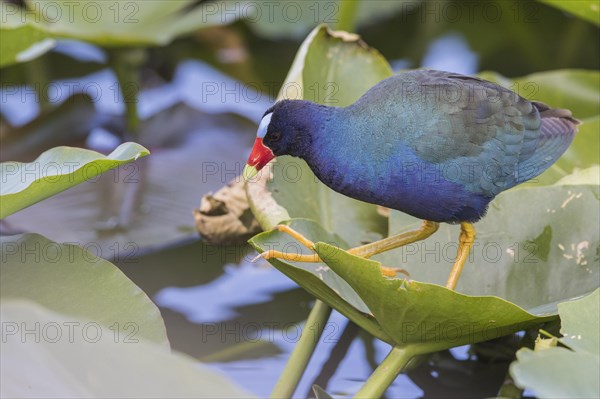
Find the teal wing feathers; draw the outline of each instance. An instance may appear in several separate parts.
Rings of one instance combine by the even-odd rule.
[[[516,184],[532,179],[541,173],[553,164],[567,149],[572,142],[580,122],[573,118],[570,110],[560,109],[554,109],[542,103],[534,102],[534,106],[537,108],[541,118],[541,126],[539,130],[535,146],[526,146],[522,149],[517,171],[516,180]]]
[[[443,175],[445,171],[470,191],[490,197],[519,183],[538,175],[560,157],[570,143],[576,130],[577,122],[567,110],[552,109],[544,104],[526,100],[510,90],[478,78],[440,71],[419,70],[396,75],[377,85],[353,106],[356,112],[376,114],[376,108],[388,115],[402,115],[398,120],[391,119],[396,126],[390,126],[390,117],[386,118],[388,126],[378,126],[397,135],[397,139],[414,151],[418,157],[432,164],[439,165]]]

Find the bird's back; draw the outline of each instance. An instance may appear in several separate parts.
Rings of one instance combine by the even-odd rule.
[[[573,118],[568,110],[551,108],[543,103],[530,101],[503,87],[481,79],[442,71],[420,70],[400,74],[382,81],[368,92],[350,108],[355,120],[362,121],[365,134],[379,141],[396,141],[409,148],[423,161],[452,169],[458,166],[461,170],[461,176],[455,178],[474,192],[492,196],[515,185],[537,176],[555,162],[569,146],[577,129],[578,121]],[[372,131],[378,131],[379,137],[371,135]]]

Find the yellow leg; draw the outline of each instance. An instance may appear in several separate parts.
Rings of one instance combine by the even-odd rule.
[[[465,222],[461,223],[461,233],[460,233],[458,250],[456,259],[447,281],[446,286],[449,289],[454,290],[457,284],[465,263],[469,255],[470,250],[474,241],[476,234],[475,230],[472,224]]]
[[[347,251],[354,255],[365,258],[369,258],[377,254],[415,242],[422,240],[427,238],[437,231],[439,227],[439,223],[428,221],[424,221],[421,227],[418,229],[389,237],[361,246],[350,249]]]
[[[278,231],[286,233],[291,236],[302,244],[309,249],[314,250],[314,242],[311,241],[304,236],[287,225],[278,225],[273,229],[277,229]]]
[[[423,225],[418,229],[386,238],[372,243],[349,249],[348,252],[354,255],[365,258],[369,258],[377,254],[427,238],[440,228],[437,222],[424,221]],[[256,259],[261,258],[267,259],[276,258],[298,262],[321,262],[320,256],[316,255],[287,254],[280,251],[268,250],[259,255]],[[308,248],[314,251],[314,243],[302,235],[286,225],[279,225],[274,228],[288,234]],[[396,276],[397,272],[408,273],[402,269],[391,268],[382,266],[382,274],[388,276]]]
[[[316,254],[307,255],[303,254],[289,253],[285,253],[280,251],[272,250],[267,250],[256,257],[252,260],[253,262],[261,258],[266,260],[274,258],[278,259],[282,259],[287,261],[316,263],[321,262],[320,257]]]

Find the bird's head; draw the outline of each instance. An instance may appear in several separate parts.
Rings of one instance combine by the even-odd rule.
[[[258,172],[274,158],[281,155],[300,155],[300,149],[306,146],[310,141],[311,120],[314,116],[310,111],[315,104],[300,100],[284,100],[278,102],[266,111],[262,118],[258,128],[256,139],[243,173],[244,178],[248,180],[255,176]]]

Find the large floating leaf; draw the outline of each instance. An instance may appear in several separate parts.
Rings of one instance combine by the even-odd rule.
[[[591,292],[597,287],[600,276],[600,263],[597,252],[600,245],[600,233],[597,226],[600,222],[599,191],[598,181],[600,170],[597,166],[589,170],[575,174],[553,186],[519,188],[502,193],[491,203],[487,215],[474,225],[477,232],[476,240],[457,287],[458,291],[471,295],[497,295],[529,310],[540,307],[537,311],[556,312],[556,303]],[[454,262],[458,240],[459,227],[442,223],[438,232],[426,240],[375,257],[388,265],[401,266],[409,271],[413,279],[443,285]],[[390,234],[396,234],[404,230],[418,227],[421,221],[403,213],[392,210],[390,218]]]
[[[567,12],[577,17],[600,26],[600,7],[597,1],[591,0],[537,0]]]
[[[259,180],[248,184],[249,199],[254,213],[264,229],[269,229],[281,221],[296,217],[311,218],[328,230],[337,232],[349,245],[356,245],[361,242],[381,238],[386,232],[386,220],[379,215],[375,206],[351,199],[335,192],[319,182],[303,160],[289,157],[281,157],[271,164],[270,169],[262,173]],[[331,105],[344,106],[351,104],[371,87],[392,74],[389,65],[379,53],[362,42],[358,36],[342,32],[333,32],[322,26],[312,31],[301,47],[284,84],[280,97],[302,98]]]
[[[158,309],[140,288],[131,281],[113,264],[98,257],[96,244],[90,243],[87,250],[75,245],[54,243],[37,234],[28,234],[19,236],[2,237],[0,241],[2,260],[0,268],[0,293],[2,301],[9,299],[27,299],[60,313],[78,318],[84,318],[112,328],[122,335],[145,339],[168,346],[164,323]]]
[[[247,19],[249,27],[260,35],[275,38],[287,37],[302,38],[317,24],[322,23],[334,26],[341,22],[343,2],[319,2],[284,0],[272,5],[274,12],[270,14],[268,22],[254,11]],[[383,0],[371,0],[367,1],[349,0],[345,3],[357,3],[356,24],[361,27],[376,23],[383,19],[393,17],[396,13],[414,11],[420,1],[410,0],[397,0],[393,1]],[[257,3],[263,5],[262,10],[263,16],[268,9],[270,3]]]
[[[544,398],[597,398],[600,394],[598,387],[598,377],[600,370],[598,357],[588,353],[579,354],[564,348],[556,347],[534,352],[528,349],[523,349],[517,352],[517,362],[511,366],[511,373],[518,384],[531,390],[537,397]]]
[[[594,293],[580,300],[558,304],[558,310],[561,320],[561,332],[564,336],[560,341],[574,350],[558,347],[554,347],[532,351],[528,349],[523,349],[517,352],[517,361],[511,365],[510,372],[517,383],[523,387],[531,390],[536,396],[544,398],[595,398],[600,397],[600,382],[598,378],[600,371],[600,290],[596,290]]]
[[[558,310],[561,320],[561,342],[578,352],[587,352],[600,356],[600,289],[597,289],[595,292],[582,299],[570,302],[562,303],[558,305]]]
[[[107,172],[90,182],[86,182],[36,204],[6,218],[7,225],[18,232],[29,231],[37,232],[57,242],[76,242],[82,245],[92,242],[97,243],[106,259],[119,258],[126,263],[149,250],[198,237],[191,211],[197,207],[203,194],[217,190],[230,179],[235,177],[240,169],[240,159],[246,156],[253,143],[252,135],[256,126],[245,119],[224,115],[209,115],[182,104],[178,104],[142,122],[140,126],[140,141],[149,148],[154,148],[153,155]],[[198,134],[191,126],[202,126],[202,134]],[[184,179],[174,179],[173,176],[190,176]]]
[[[44,0],[25,0],[29,11],[22,11],[15,5],[10,5],[10,13],[17,15],[23,24],[27,23],[55,37],[64,37],[88,41],[103,46],[149,45],[166,44],[179,36],[207,26],[232,22],[240,16],[240,5],[230,4],[226,10],[224,5],[195,4],[196,0],[147,1],[143,0],[119,1],[112,2],[85,0],[75,3],[65,0],[53,1],[50,7]]]
[[[551,319],[551,317],[539,317],[529,313],[515,305],[498,297],[468,296],[437,285],[386,277],[381,274],[379,263],[354,256],[333,246],[323,243],[317,243],[316,250],[322,259],[358,293],[368,306],[382,328],[399,346],[412,344],[426,348],[425,353],[470,343],[488,340],[527,328]]]
[[[70,317],[50,310],[30,301],[20,300],[3,300],[0,313],[3,330],[1,380],[1,396],[14,398],[55,397],[88,398],[96,397],[109,398],[232,398],[248,397],[250,396],[218,373],[201,366],[193,359],[182,354],[172,352],[163,346],[98,324],[92,319]],[[35,332],[37,327],[39,333],[24,333],[24,328]]]
[[[123,143],[107,156],[93,151],[79,148],[57,147],[45,152],[31,163],[7,162],[0,163],[0,176],[2,180],[0,191],[0,219],[5,217],[40,201],[101,174],[120,165],[137,160],[138,158],[149,154],[148,150],[136,143]]]
[[[0,4],[0,18],[2,18],[2,24],[0,27],[0,68],[15,63],[28,61],[41,55],[51,49],[56,43],[49,33],[35,26],[34,24],[23,21],[21,17],[16,4],[12,4],[2,1]]]
[[[275,231],[260,233],[249,241],[259,252],[268,249],[278,250],[290,254],[290,261],[271,260],[272,264],[279,270],[315,296],[331,306],[363,328],[375,336],[387,342],[392,343],[392,339],[384,332],[372,316],[369,309],[355,291],[349,286],[347,282],[322,263],[301,263],[292,261],[294,255],[314,253],[292,239],[289,235]],[[296,219],[289,223],[291,227],[316,241],[326,242],[343,248],[348,246],[339,236],[327,232],[318,223],[308,220]]]

